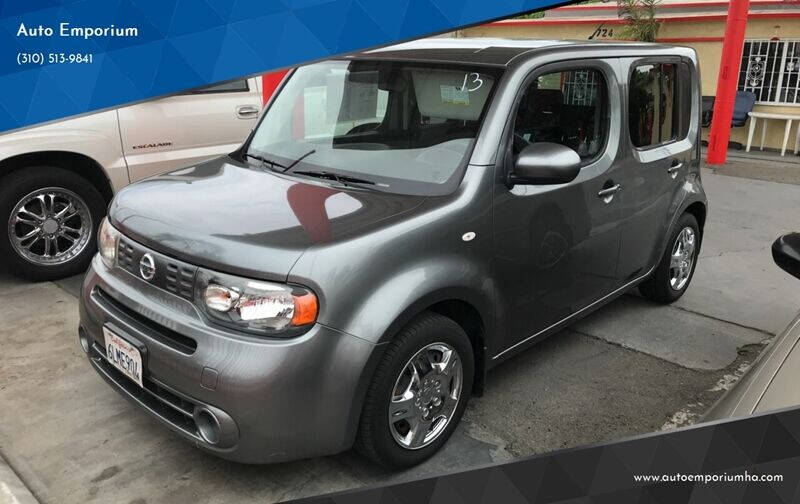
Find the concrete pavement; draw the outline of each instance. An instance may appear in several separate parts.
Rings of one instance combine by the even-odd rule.
[[[784,156],[780,156],[780,152],[770,151],[759,151],[755,148],[748,152],[741,150],[729,150],[726,164],[719,166],[713,167],[714,172],[723,175],[793,184],[800,184],[800,157],[789,152]],[[704,148],[702,158],[706,159],[706,153]]]
[[[706,172],[704,180],[711,206],[698,269],[691,289],[675,304],[679,307],[774,334],[785,328],[800,307],[800,281],[787,274],[774,264],[771,257],[771,245],[779,235],[792,231],[800,231],[800,185],[794,185],[717,175]]]
[[[616,301],[612,310],[600,310],[574,326],[575,330],[691,369],[706,370],[719,370],[728,366],[738,357],[738,349],[743,346],[760,343],[769,338],[770,334],[740,326],[672,306],[666,307],[654,304],[640,297],[629,295]],[[631,320],[637,321],[634,325]]]
[[[724,176],[703,172],[711,204],[701,259],[689,293],[674,306],[655,306],[634,296],[623,297],[566,331],[517,356],[491,372],[484,397],[472,399],[463,423],[442,452],[424,465],[395,475],[374,467],[353,453],[271,466],[241,466],[206,455],[159,427],[114,392],[92,371],[77,343],[77,304],[74,294],[80,279],[53,283],[31,284],[0,275],[0,411],[0,451],[41,503],[105,502],[146,503],[269,502],[462,469],[524,455],[653,431],[680,418],[690,421],[720,396],[719,384],[746,367],[760,351],[760,342],[784,327],[800,306],[800,283],[773,266],[768,247],[779,233],[800,228],[800,187]]]

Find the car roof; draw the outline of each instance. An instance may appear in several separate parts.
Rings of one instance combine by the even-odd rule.
[[[607,42],[580,40],[552,40],[485,38],[448,38],[440,37],[422,39],[358,53],[349,57],[356,59],[372,59],[424,61],[443,63],[479,64],[506,67],[519,55],[551,49],[563,48],[568,50],[582,47],[601,48],[616,53],[641,53],[642,51],[663,49],[674,47],[665,45],[635,42]]]

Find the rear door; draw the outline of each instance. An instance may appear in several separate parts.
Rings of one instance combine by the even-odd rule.
[[[505,351],[540,334],[615,290],[622,215],[618,197],[625,185],[616,163],[621,120],[620,111],[620,92],[617,84],[616,65],[603,60],[565,62],[547,66],[535,71],[521,96],[513,120],[513,146],[506,155],[504,170],[510,170],[517,153],[529,143],[550,142],[566,145],[578,153],[582,160],[582,168],[577,178],[570,183],[555,185],[516,185],[510,188],[501,182],[496,185],[494,219],[496,272],[500,284],[498,304],[505,327],[498,335],[503,339],[498,350]]]
[[[123,150],[128,167],[131,181],[186,166],[233,151],[244,141],[256,122],[261,108],[261,94],[256,78],[241,79],[119,109],[118,113]]]
[[[623,132],[626,155],[623,165],[624,176],[628,181],[626,190],[619,195],[625,219],[622,234],[618,275],[621,282],[630,281],[646,273],[660,258],[662,247],[678,202],[676,198],[689,167],[695,158],[696,140],[688,138],[689,124],[692,117],[692,103],[699,104],[692,67],[677,57],[622,60],[623,70],[629,75],[625,102],[627,126]]]

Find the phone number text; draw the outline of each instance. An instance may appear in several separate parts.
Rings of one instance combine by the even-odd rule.
[[[89,53],[33,53],[21,52],[17,54],[17,64],[21,65],[67,64],[89,64],[93,63],[93,54]]]

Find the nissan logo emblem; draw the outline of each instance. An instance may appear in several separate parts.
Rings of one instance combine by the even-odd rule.
[[[145,253],[141,258],[139,264],[139,271],[142,278],[148,281],[152,280],[154,278],[156,270],[155,266],[155,262],[151,254]]]

